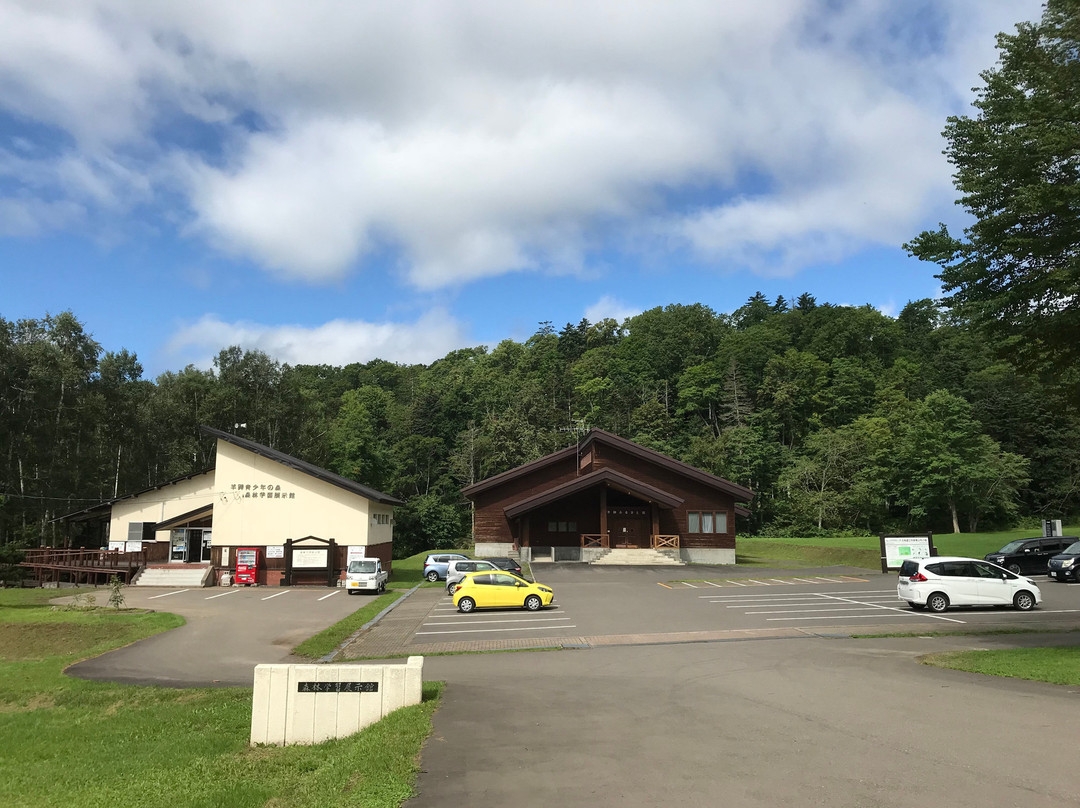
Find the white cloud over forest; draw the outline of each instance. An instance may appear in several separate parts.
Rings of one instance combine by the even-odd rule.
[[[579,271],[597,254],[639,249],[685,254],[723,269],[746,266],[764,274],[785,274],[871,246],[894,245],[950,210],[953,195],[939,135],[946,115],[964,110],[979,71],[994,62],[993,34],[1039,14],[1039,3],[992,0],[933,2],[774,0],[768,3],[666,2],[355,2],[284,0],[258,4],[197,0],[179,3],[108,0],[0,0],[0,113],[28,130],[0,143],[0,206],[20,208],[3,226],[7,236],[89,225],[101,211],[154,212],[188,235],[280,275],[320,282],[362,270],[366,259],[389,250],[415,288],[433,289],[522,270]]]

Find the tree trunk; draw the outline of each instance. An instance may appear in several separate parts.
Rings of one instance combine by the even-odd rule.
[[[948,503],[952,519],[953,533],[957,534],[961,532],[959,526],[957,509],[954,501],[950,500]]]

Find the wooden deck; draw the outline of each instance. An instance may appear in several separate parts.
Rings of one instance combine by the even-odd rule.
[[[26,550],[24,560],[19,565],[31,569],[35,581],[40,585],[47,583],[63,583],[94,585],[106,585],[114,575],[119,577],[123,583],[129,584],[137,573],[147,563],[146,552],[126,552],[103,550],[72,550],[48,548],[32,548]]]

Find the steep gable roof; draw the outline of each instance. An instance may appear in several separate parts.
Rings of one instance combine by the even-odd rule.
[[[323,481],[382,504],[395,505],[403,505],[403,501],[394,497],[266,446],[208,426],[200,426],[201,431],[205,434],[212,436]]]
[[[654,464],[732,496],[737,501],[750,501],[754,495],[751,490],[606,431],[594,427],[584,437],[580,443],[488,478],[463,489],[464,496],[471,499],[476,495],[511,481],[582,452],[593,442],[613,447],[644,461]]]
[[[709,473],[688,464],[635,443],[612,433],[593,427],[580,444],[582,449],[594,442],[610,445],[648,462],[651,462],[731,495],[738,501],[750,501],[754,495],[751,490]]]
[[[507,516],[513,518],[574,493],[602,483],[650,501],[654,501],[668,508],[674,508],[683,503],[683,499],[671,493],[634,479],[613,469],[600,469],[567,482],[538,494],[511,504],[504,509]]]

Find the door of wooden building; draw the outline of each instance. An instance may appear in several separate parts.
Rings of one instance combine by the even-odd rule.
[[[650,520],[648,510],[644,508],[635,508],[619,507],[608,509],[607,521],[610,538],[610,546],[614,548],[632,548],[647,547],[651,546],[650,535]]]

